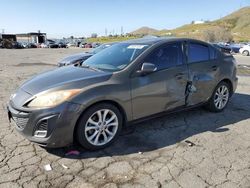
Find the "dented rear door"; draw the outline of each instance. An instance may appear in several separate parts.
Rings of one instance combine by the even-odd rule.
[[[188,83],[187,92],[186,104],[189,105],[195,105],[200,103],[205,102],[210,98],[215,87],[217,82],[218,82],[219,66],[216,58],[210,57],[212,53],[211,52],[212,48],[204,43],[194,42],[189,42],[186,47],[187,51],[187,58],[189,73],[189,79]]]

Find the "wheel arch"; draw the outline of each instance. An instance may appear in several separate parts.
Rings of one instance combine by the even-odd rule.
[[[120,112],[122,116],[122,127],[126,126],[127,119],[127,115],[125,110],[124,109],[117,101],[111,100],[102,100],[100,101],[94,102],[94,103],[90,105],[82,111],[77,120],[74,127],[73,138],[75,142],[76,138],[76,132],[78,124],[81,118],[87,110],[96,105],[104,103],[113,105],[113,106],[117,107]]]
[[[222,82],[224,82],[228,84],[230,88],[229,87],[230,91],[230,98],[233,94],[233,84],[231,80],[227,78],[224,78],[224,79],[220,81],[217,85],[221,83]]]

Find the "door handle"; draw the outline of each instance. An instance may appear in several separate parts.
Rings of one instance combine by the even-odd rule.
[[[176,79],[180,80],[181,79],[183,78],[184,74],[185,73],[179,73],[175,75]]]
[[[212,70],[215,71],[219,68],[215,65],[216,66],[212,66]]]

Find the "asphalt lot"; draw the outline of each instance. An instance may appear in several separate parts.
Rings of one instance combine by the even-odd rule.
[[[250,56],[243,56],[240,54],[238,54],[234,56],[239,64],[246,65],[250,66]]]
[[[23,81],[41,72],[55,68],[55,64],[66,55],[80,52],[83,49],[35,49],[13,50],[0,49],[0,122],[0,187],[6,188],[11,187],[87,187],[101,187],[105,188],[126,187],[167,187],[171,188],[180,187],[194,188],[199,187],[233,187],[250,187],[250,75],[239,76],[239,84],[236,93],[232,98],[226,110],[221,113],[211,113],[201,108],[170,115],[155,119],[132,126],[129,131],[120,136],[118,141],[107,149],[95,152],[86,151],[76,145],[66,148],[46,150],[29,142],[15,131],[13,127],[9,125],[5,108],[10,95]],[[250,66],[250,57],[244,57],[237,55],[237,63]],[[66,156],[65,154],[73,149],[80,151],[80,155]],[[46,164],[51,164],[52,170],[47,172],[44,168]]]

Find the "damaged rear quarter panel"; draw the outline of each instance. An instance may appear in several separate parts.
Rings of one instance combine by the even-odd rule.
[[[188,65],[189,69],[189,82],[194,86],[195,90],[196,91],[190,92],[188,93],[187,102],[188,105],[193,105],[201,103],[206,101],[211,97],[212,93],[220,78],[220,68],[219,64],[217,60],[213,60],[215,61],[210,61],[202,62],[192,63]],[[215,65],[217,68],[215,71],[213,68]]]

